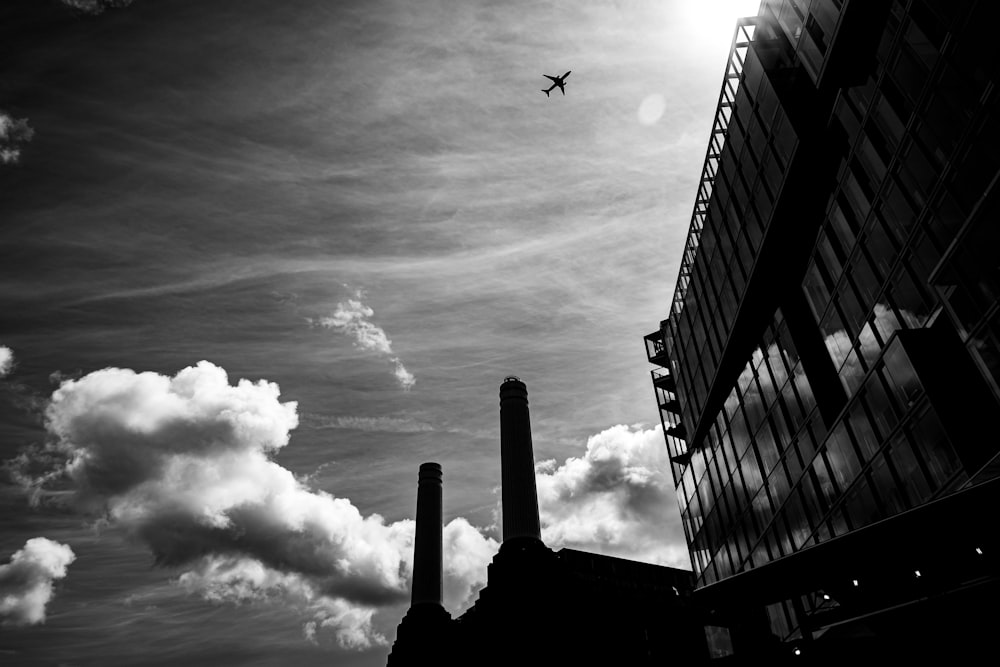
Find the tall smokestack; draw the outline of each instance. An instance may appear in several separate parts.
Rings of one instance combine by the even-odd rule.
[[[413,574],[411,605],[429,604],[442,605],[442,467],[439,463],[425,462],[419,468]]]
[[[513,538],[532,538],[540,542],[540,526],[526,385],[516,377],[506,377],[500,388],[501,453],[502,485],[503,538],[504,543]]]

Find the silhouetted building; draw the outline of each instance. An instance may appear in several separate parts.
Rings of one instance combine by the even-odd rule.
[[[443,570],[442,548],[443,534],[442,466],[438,463],[426,462],[419,467],[413,571],[411,590],[411,605],[397,629],[397,638],[388,662],[389,666],[423,663],[441,665],[448,664],[454,640],[452,617],[442,606]]]
[[[692,598],[717,619],[710,638],[715,656],[838,662],[847,657],[908,659],[992,653],[997,622],[999,443],[993,421],[1000,410],[1000,228],[997,179],[1000,155],[996,53],[991,45],[994,3],[942,0],[764,0],[757,15],[738,22],[669,316],[645,340],[668,449],[697,586]]]
[[[414,565],[413,603],[399,627],[389,660],[389,666],[436,664],[608,664],[651,665],[676,660],[686,663],[703,661],[708,657],[702,622],[686,602],[692,587],[691,572],[568,549],[553,552],[541,541],[526,385],[516,378],[508,377],[501,386],[501,444],[503,543],[488,569],[488,582],[473,606],[453,621],[440,605],[441,529],[440,466],[428,463],[421,466]],[[426,468],[436,466],[436,495],[426,503],[433,510],[424,512]],[[436,543],[426,539],[436,529]]]

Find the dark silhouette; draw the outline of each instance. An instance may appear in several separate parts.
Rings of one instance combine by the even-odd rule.
[[[873,664],[975,664],[995,658],[1000,586],[1000,533],[990,511],[1000,505],[1000,439],[994,436],[1000,403],[1000,223],[1000,102],[990,3],[957,3],[950,0],[814,2],[792,21],[797,3],[762,2],[759,15],[738,20],[669,315],[646,340],[656,397],[697,583],[691,598],[730,632],[709,634],[713,655],[730,655],[731,664]]]
[[[400,624],[388,663],[390,667],[411,665],[524,664],[612,664],[635,665],[688,664],[708,661],[704,627],[707,621],[687,604],[692,585],[691,572],[568,549],[553,552],[541,541],[526,385],[515,377],[507,377],[501,386],[502,547],[488,568],[487,584],[472,607],[453,621],[440,604],[440,471],[421,466],[414,562],[413,604]]]
[[[397,638],[389,658],[388,665],[429,664],[450,664],[447,659],[453,639],[453,625],[451,617],[442,605],[442,469],[439,463],[422,463],[419,469],[412,587],[410,608],[397,629]]]
[[[571,71],[567,71],[564,75],[558,76],[542,75],[554,82],[548,89],[542,89],[542,92],[546,93],[547,97],[554,88],[558,87],[565,96],[565,78],[568,77]]]

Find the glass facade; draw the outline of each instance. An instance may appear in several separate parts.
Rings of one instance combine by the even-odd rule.
[[[647,339],[647,357],[659,367],[653,379],[671,457],[681,516],[700,588],[784,559],[1000,476],[996,437],[972,437],[1000,406],[1000,232],[997,69],[987,49],[988,4],[924,1],[764,0],[758,17],[740,20],[718,112],[727,118],[722,132],[713,132],[703,183],[670,315]],[[788,642],[803,637],[803,620],[845,613],[835,596],[818,589],[761,606],[773,635]],[[809,169],[817,175],[806,196],[798,184],[809,181]]]

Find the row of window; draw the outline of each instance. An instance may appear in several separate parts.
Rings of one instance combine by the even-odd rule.
[[[795,148],[796,136],[777,103],[777,97],[764,76],[757,82],[753,91],[743,84],[737,91],[726,140],[692,271],[692,279],[684,299],[684,308],[678,317],[672,317],[666,333],[674,370],[681,392],[686,398],[684,420],[693,424],[700,415],[741,296],[754,262],[787,167]],[[744,72],[748,79],[760,66],[751,48]]]
[[[704,584],[753,566],[757,566],[813,543],[818,543],[927,501],[931,496],[968,479],[937,415],[923,396],[923,390],[897,337],[835,427],[827,435],[817,415],[798,437],[800,447],[790,448],[752,501],[753,511],[717,550],[692,551]],[[809,455],[809,449],[801,446],[805,432],[822,444]],[[754,545],[757,531],[764,533]]]
[[[704,446],[697,450],[678,484],[678,496],[685,525],[693,539],[694,551],[711,553],[733,529],[776,467],[816,403],[787,332],[779,310],[759,348],[755,350],[710,430]]]

